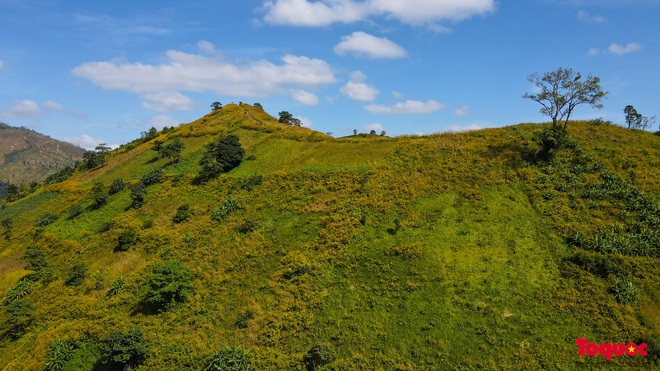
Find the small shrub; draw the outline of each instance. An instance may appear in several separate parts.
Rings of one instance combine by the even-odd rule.
[[[71,269],[65,280],[65,285],[70,286],[77,286],[81,285],[86,277],[87,273],[87,265],[83,263],[76,263]]]
[[[147,294],[144,300],[149,309],[160,312],[165,311],[169,309],[178,303],[184,302],[187,296],[192,290],[192,285],[189,271],[179,260],[173,260],[167,262],[155,264],[152,269],[152,273],[148,276],[146,282]]]
[[[70,220],[74,219],[83,213],[83,209],[82,205],[78,204],[73,204],[68,208],[67,213],[68,214],[67,218]]]
[[[20,299],[28,295],[31,291],[31,287],[32,281],[25,279],[21,279],[10,289],[7,291],[4,302],[5,305],[9,305],[15,301]]]
[[[622,279],[616,278],[614,285],[611,287],[610,291],[614,294],[615,298],[619,303],[624,304],[629,304],[633,305],[639,303],[639,290],[635,284],[625,278]]]
[[[47,266],[46,253],[42,251],[38,248],[34,246],[28,246],[22,257],[28,264],[27,268],[35,271],[39,271]]]
[[[263,176],[261,175],[250,176],[242,185],[241,188],[245,190],[250,191],[252,190],[263,183]]]
[[[141,329],[135,327],[130,329],[125,333],[117,331],[111,333],[102,343],[100,347],[101,355],[101,363],[110,365],[111,369],[122,369],[133,368],[144,362],[148,356],[149,351]]]
[[[218,210],[213,211],[211,216],[212,220],[217,221],[222,221],[226,217],[232,212],[239,209],[240,207],[235,201],[233,197],[231,196],[223,202]]]
[[[35,309],[33,305],[28,302],[21,300],[17,300],[8,305],[5,309],[5,312],[7,319],[4,324],[4,327],[8,327],[7,334],[11,339],[18,339],[23,335],[32,322]]]
[[[249,358],[249,352],[239,346],[240,347],[231,347],[225,348],[215,353],[211,356],[205,369],[205,371],[219,370],[220,371],[247,371],[251,370]]]
[[[303,358],[303,362],[305,366],[308,371],[313,371],[322,366],[334,362],[336,356],[332,348],[326,345],[315,345],[307,352]]]
[[[103,185],[100,183],[96,183],[93,187],[91,192],[92,196],[93,203],[93,207],[97,209],[100,208],[106,204],[109,197],[109,194],[103,189]]]
[[[34,226],[39,227],[44,227],[53,223],[59,218],[58,214],[50,212],[46,212],[36,219],[35,223],[34,221]]]
[[[184,204],[178,208],[176,213],[173,218],[173,222],[178,224],[186,220],[192,215],[189,204]]]
[[[237,229],[238,232],[245,234],[252,232],[257,228],[257,224],[254,222],[250,220],[246,220],[245,222],[240,225]]]
[[[106,293],[106,297],[114,296],[114,295],[118,294],[120,290],[123,286],[125,284],[126,280],[123,276],[121,276],[111,283],[109,288],[107,292]]]
[[[109,221],[102,222],[99,228],[99,232],[101,233],[110,231],[115,225],[115,223],[113,220],[109,220]]]
[[[415,244],[409,245],[400,245],[394,246],[389,249],[389,255],[393,256],[397,256],[405,260],[412,260],[420,258],[422,255],[422,249],[419,245]]]
[[[67,340],[57,339],[49,345],[48,355],[48,359],[43,370],[48,371],[59,371],[63,370],[66,364],[73,356],[76,346],[75,342],[71,339]]]
[[[246,329],[248,326],[248,321],[254,318],[254,314],[251,310],[247,310],[239,315],[234,325],[237,328],[242,329]]]
[[[138,239],[135,233],[132,229],[127,229],[123,231],[118,237],[118,241],[117,250],[122,251],[126,251],[137,243]]]
[[[135,209],[141,208],[144,204],[144,200],[147,194],[146,185],[140,182],[131,189],[131,193],[130,197],[132,201],[131,202],[131,207]]]
[[[141,177],[140,182],[146,186],[147,186],[159,183],[163,174],[163,170],[161,169],[155,169],[145,174]]]
[[[124,179],[119,178],[115,179],[114,179],[110,186],[109,191],[109,195],[113,195],[120,192],[125,188],[125,184],[123,180]]]

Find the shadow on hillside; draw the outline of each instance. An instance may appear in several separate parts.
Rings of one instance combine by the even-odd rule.
[[[153,159],[148,160],[143,164],[146,165],[147,165],[155,163],[160,159],[157,155],[156,157],[152,158]]]

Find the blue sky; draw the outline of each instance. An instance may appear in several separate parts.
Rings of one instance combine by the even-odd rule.
[[[330,0],[156,1],[0,0],[0,121],[29,128],[89,148],[101,142],[118,145],[138,137],[142,131],[190,122],[209,112],[212,101],[260,103],[274,116],[286,109],[313,129],[343,137],[357,131],[384,130],[390,135],[441,132],[547,121],[539,112],[540,105],[521,96],[534,90],[526,76],[566,68],[601,77],[603,89],[609,92],[602,111],[595,111],[583,104],[574,112],[573,119],[601,118],[624,124],[623,108],[630,103],[645,116],[660,114],[660,33],[656,23],[660,13],[660,0]]]

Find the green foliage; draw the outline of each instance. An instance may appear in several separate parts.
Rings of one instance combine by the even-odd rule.
[[[145,186],[148,186],[159,183],[163,174],[163,170],[161,169],[155,169],[151,171],[150,171],[142,176],[139,182]]]
[[[27,247],[22,257],[22,259],[28,263],[27,268],[38,272],[39,271],[47,267],[48,264],[46,258],[47,254],[41,250],[37,247],[32,245]]]
[[[247,220],[237,227],[237,231],[241,233],[246,234],[252,232],[257,229],[258,225],[253,221],[251,220]]]
[[[117,250],[122,251],[126,251],[135,245],[138,241],[138,237],[133,229],[126,229],[120,233],[118,237]]]
[[[44,227],[53,223],[59,218],[59,215],[55,213],[51,212],[46,212],[37,218],[34,223],[34,226],[39,227]]]
[[[70,286],[80,286],[83,282],[86,277],[88,269],[87,265],[84,263],[76,263],[71,269],[69,273],[65,279],[65,285]]]
[[[141,137],[140,142],[145,143],[158,137],[158,131],[155,127],[151,127],[148,131],[144,132],[141,133]]]
[[[622,279],[616,278],[614,283],[610,290],[614,296],[617,301],[622,304],[629,304],[634,305],[639,302],[640,291],[635,284],[631,281],[625,278]]]
[[[101,343],[101,362],[110,366],[114,369],[123,369],[136,367],[145,361],[149,354],[147,343],[144,337],[143,332],[140,328],[134,327],[124,332],[114,331]]]
[[[221,173],[229,171],[239,166],[242,161],[245,152],[240,143],[238,136],[232,134],[220,137],[215,141],[207,145],[207,150],[200,162],[202,169],[199,176],[204,179],[209,179]]]
[[[211,219],[218,222],[221,221],[234,211],[240,209],[240,207],[232,196],[230,196],[221,204],[220,208],[212,212]]]
[[[45,371],[62,371],[69,360],[71,360],[76,349],[76,344],[74,340],[70,339],[65,340],[57,339],[49,344],[48,355],[48,359],[44,368]]]
[[[315,345],[309,349],[303,358],[303,363],[308,371],[313,371],[317,369],[322,366],[329,364],[335,361],[336,357],[335,353],[331,347],[327,345],[322,344],[320,345]]]
[[[176,213],[172,219],[174,223],[180,223],[186,220],[192,216],[192,212],[191,212],[189,204],[184,204],[178,208]]]
[[[234,325],[237,328],[242,329],[246,329],[248,326],[248,321],[254,318],[254,314],[251,310],[247,310],[239,315]]]
[[[64,181],[68,179],[73,175],[75,171],[74,167],[70,166],[68,166],[54,174],[50,175],[44,180],[44,184],[48,185],[50,184],[59,183]]]
[[[71,205],[67,210],[67,219],[72,220],[81,215],[84,211],[82,205],[78,203]]]
[[[15,300],[5,307],[5,314],[7,319],[2,327],[7,328],[7,335],[12,339],[17,339],[22,336],[33,321],[33,315],[35,311],[35,307],[31,303],[21,300]]]
[[[9,305],[15,301],[21,299],[27,295],[31,292],[31,288],[32,282],[26,279],[21,279],[10,289],[7,291],[4,302],[5,305]]]
[[[181,158],[181,153],[185,147],[184,143],[178,137],[171,143],[165,145],[159,153],[161,157],[170,159],[175,162],[179,162]]]
[[[109,288],[106,293],[106,297],[110,297],[118,294],[121,289],[126,282],[126,280],[123,276],[119,276],[116,280],[111,283]]]
[[[192,284],[189,271],[179,260],[171,260],[163,263],[156,263],[152,268],[152,272],[147,278],[145,284],[147,291],[144,302],[150,310],[160,312],[166,311],[174,306],[178,303],[184,302],[188,294],[192,293]]]
[[[103,185],[99,182],[92,186],[91,194],[93,202],[93,207],[97,209],[105,205],[109,196],[109,195],[104,189]]]
[[[212,111],[214,112],[218,111],[222,109],[222,104],[220,102],[216,101],[211,104]]]
[[[93,169],[99,166],[103,163],[104,159],[103,159],[101,154],[94,151],[88,151],[84,153],[83,154],[83,163],[86,169]]]
[[[140,182],[133,187],[132,187],[130,196],[131,200],[131,207],[135,209],[141,208],[144,204],[144,200],[146,196],[147,192],[146,185]]]
[[[13,225],[13,221],[11,218],[7,217],[2,220],[1,225],[3,229],[3,234],[4,236],[7,241],[11,240],[12,234]]]
[[[123,179],[121,178],[118,178],[114,179],[110,186],[109,190],[109,194],[112,195],[116,194],[120,192],[125,188],[125,184]]]
[[[240,347],[231,347],[225,348],[213,354],[209,359],[207,367],[203,370],[208,371],[218,370],[216,371],[247,371],[251,370],[249,351],[239,346]]]

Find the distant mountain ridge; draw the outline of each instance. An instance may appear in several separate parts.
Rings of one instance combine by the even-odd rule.
[[[0,123],[0,183],[23,184],[35,181],[43,181],[47,176],[55,173],[81,159],[85,150],[69,143],[57,140],[23,127],[13,127],[4,123]]]

